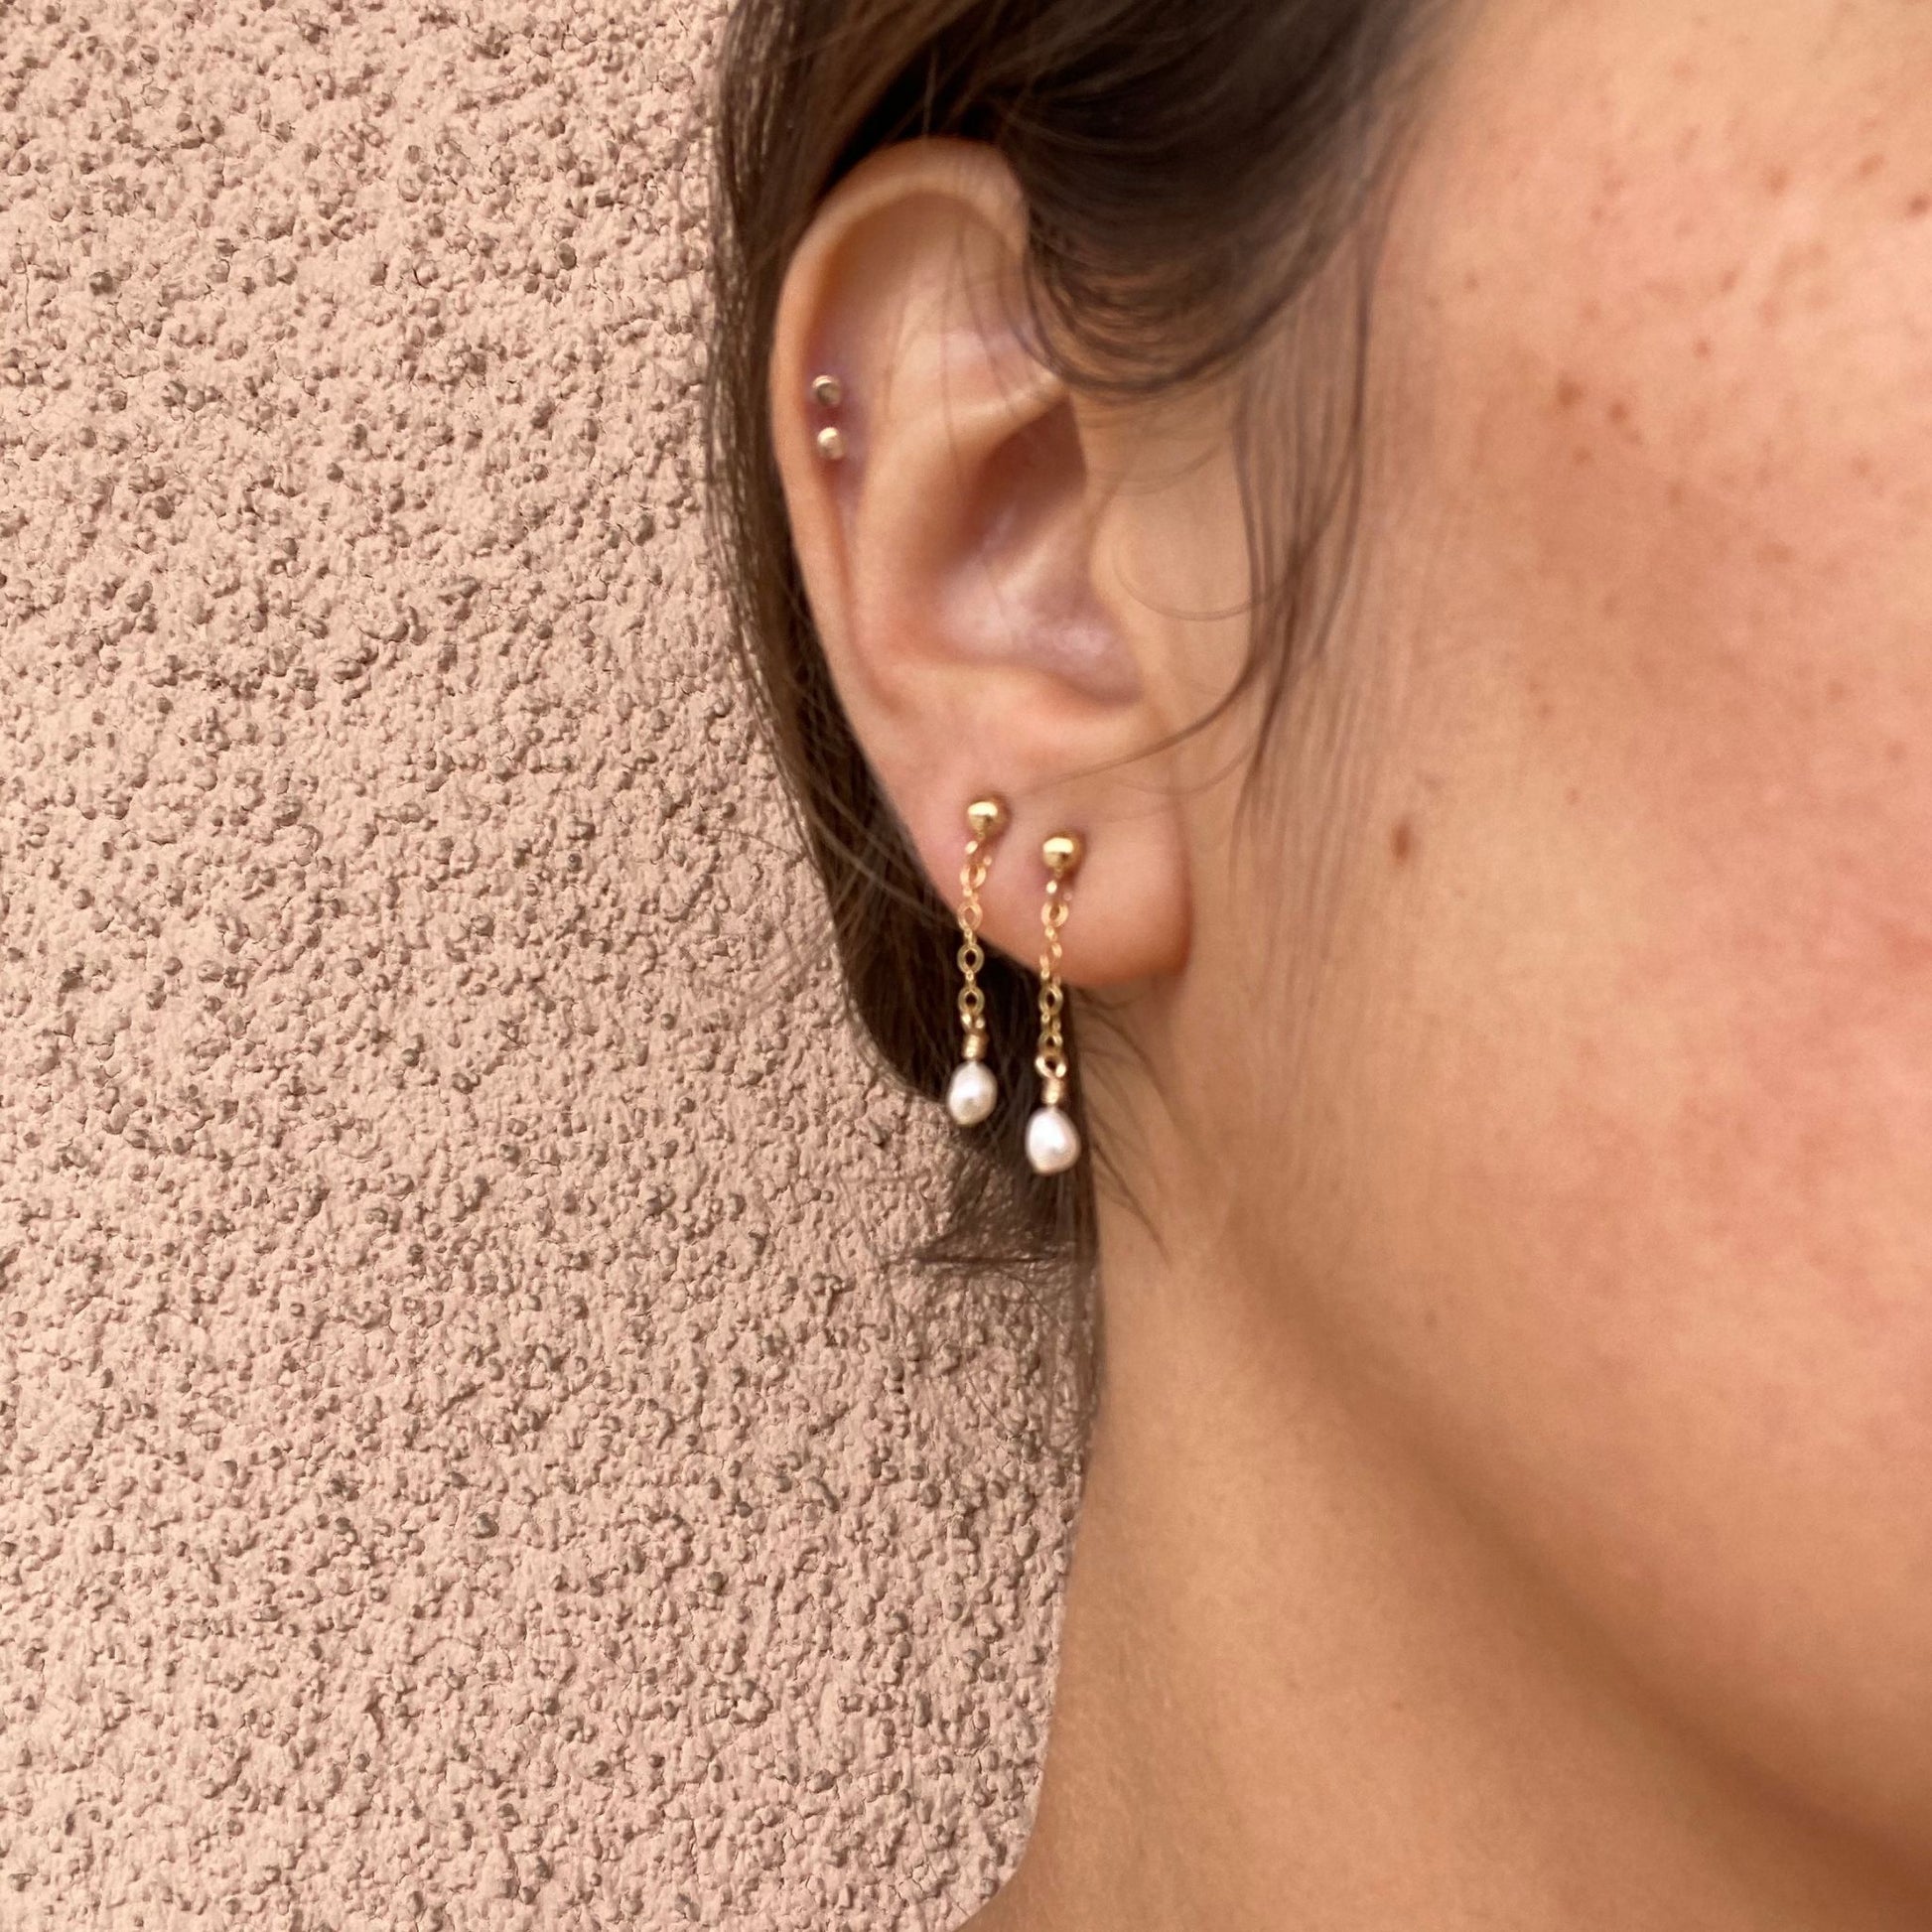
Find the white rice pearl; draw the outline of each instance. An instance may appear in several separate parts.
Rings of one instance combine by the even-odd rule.
[[[1081,1139],[1073,1121],[1057,1106],[1048,1106],[1035,1110],[1028,1122],[1026,1141],[1028,1159],[1035,1172],[1044,1176],[1064,1173],[1075,1164],[1081,1154]]]
[[[946,1097],[946,1105],[953,1120],[963,1128],[978,1125],[991,1115],[997,1102],[998,1087],[995,1075],[983,1061],[966,1060],[957,1066],[951,1078]]]

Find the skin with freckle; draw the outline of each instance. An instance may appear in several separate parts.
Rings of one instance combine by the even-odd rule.
[[[1179,1052],[1230,1070],[1239,1147],[1290,1160],[1293,1198],[1234,1175],[1206,1209],[1257,1278],[1305,1284],[1332,1363],[1491,1518],[1501,1540],[1633,1681],[1725,1760],[1919,1872],[1932,1868],[1932,12],[1879,3],[1690,9],[1626,0],[1559,8],[1506,1],[1471,11],[1403,182],[1377,284],[1373,475],[1350,650],[1308,699],[1352,717],[1349,760],[1372,789],[1380,833],[1352,838],[1337,865],[1335,938],[1323,971],[1283,971],[1279,941],[1230,939],[1227,981],[1194,989]],[[1280,986],[1283,1024],[1259,1028],[1229,986]],[[1276,891],[1290,841],[1252,853],[1248,892]]]

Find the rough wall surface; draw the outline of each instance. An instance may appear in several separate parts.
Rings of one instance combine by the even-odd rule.
[[[1070,1481],[1040,1435],[1037,1343],[970,1303],[930,1317],[891,1250],[916,1226],[938,1131],[862,1066],[822,968],[786,973],[819,917],[727,677],[698,517],[695,392],[704,350],[697,92],[718,20],[711,1],[0,0],[0,1927],[946,1927],[976,1905],[1019,1851],[1041,1734]]]

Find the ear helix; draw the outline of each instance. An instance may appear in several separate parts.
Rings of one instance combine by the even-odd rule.
[[[960,876],[962,897],[958,913],[961,942],[956,955],[962,981],[957,1003],[962,1032],[962,1057],[951,1078],[945,1103],[953,1120],[962,1127],[976,1126],[991,1116],[998,1101],[998,1082],[986,1059],[988,1042],[984,992],[978,981],[986,959],[979,935],[983,912],[980,896],[991,868],[992,851],[1010,821],[1006,802],[995,794],[975,799],[967,808],[969,836]]]
[[[1084,842],[1078,833],[1055,834],[1044,841],[1040,852],[1049,876],[1041,912],[1042,947],[1039,964],[1039,1039],[1034,1067],[1040,1080],[1039,1105],[1030,1117],[1025,1135],[1029,1164],[1040,1175],[1055,1175],[1074,1167],[1083,1149],[1077,1126],[1062,1107],[1069,1094],[1070,1076],[1063,1033],[1065,994],[1060,974],[1061,952],[1060,934],[1068,914],[1068,889],[1084,855]]]

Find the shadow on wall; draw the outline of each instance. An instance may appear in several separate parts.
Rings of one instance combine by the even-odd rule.
[[[432,4],[33,4],[10,17],[0,72],[0,240],[8,297],[0,397],[0,1923],[22,1927],[946,1926],[979,1901],[1018,1855],[1040,1741],[1070,1484],[1030,1427],[1043,1400],[1029,1344],[988,1317],[920,1321],[917,1285],[878,1260],[913,1233],[939,1126],[864,1072],[825,973],[777,974],[819,920],[733,693],[703,564],[697,457],[703,208],[691,116],[717,11],[683,4],[461,11]]]

